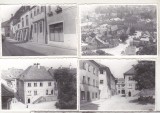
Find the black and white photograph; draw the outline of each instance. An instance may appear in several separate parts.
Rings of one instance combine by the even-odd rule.
[[[2,106],[2,110],[59,110],[63,109],[72,110],[77,110],[77,60],[75,59],[20,59],[10,59],[6,60],[2,59],[0,61],[0,65],[4,65],[1,68],[1,94]]]
[[[89,5],[80,5],[80,9],[81,29],[81,55],[84,56],[125,56],[148,55],[152,55],[156,56],[157,54],[157,6],[155,5],[134,5],[128,4],[130,5],[113,4],[109,5],[105,4],[101,5],[102,4],[91,4]]]
[[[32,5],[28,6],[18,5],[0,5],[0,13],[1,25],[2,47],[2,56],[60,56],[65,55],[76,56],[77,54],[78,39],[76,31],[77,11],[77,6],[75,5],[54,5],[50,4],[52,5]]]
[[[122,60],[115,59],[109,60],[111,59],[99,59],[97,60],[81,60],[79,61],[79,65],[80,71],[79,69],[80,79],[80,110],[89,110],[110,111],[129,111],[127,110],[138,111],[154,111],[155,109],[155,61],[149,60],[142,60],[120,59]]]

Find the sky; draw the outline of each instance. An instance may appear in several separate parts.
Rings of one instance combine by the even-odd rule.
[[[124,75],[123,74],[127,71],[132,68],[132,66],[138,63],[138,61],[136,60],[123,59],[119,60],[121,59],[102,59],[104,60],[100,59],[102,60],[95,60],[95,61],[104,65],[110,68],[111,73],[115,76],[113,77],[120,78],[124,78]]]
[[[0,13],[1,17],[0,15],[0,21],[3,22],[10,19],[11,18],[11,14],[15,14],[15,12],[22,6],[20,5],[0,5]]]
[[[40,63],[41,66],[51,67],[56,68],[60,67],[62,64],[62,67],[69,67],[70,63],[72,67],[75,68],[77,67],[77,59],[73,58],[68,58],[70,59],[0,59],[0,67],[1,65],[0,69],[3,70],[5,70],[9,68],[14,68],[12,67],[20,69],[25,69],[29,66],[33,65],[35,63]]]

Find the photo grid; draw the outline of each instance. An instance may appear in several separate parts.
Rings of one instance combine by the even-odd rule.
[[[0,112],[5,113],[90,113],[156,113],[159,111],[157,105],[157,91],[157,83],[159,62],[158,41],[158,4],[136,4],[55,4],[15,5],[7,4],[9,5],[0,4],[1,42],[0,73]]]

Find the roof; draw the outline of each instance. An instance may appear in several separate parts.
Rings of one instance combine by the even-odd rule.
[[[31,66],[30,66],[20,75],[19,79],[23,81],[52,81],[53,79],[49,72],[48,72],[44,66],[40,66],[39,64],[39,66],[35,64]]]
[[[2,97],[14,97],[14,93],[13,90],[12,90],[8,88],[3,84],[1,84],[1,88],[2,92],[1,95],[2,93]]]
[[[125,75],[134,75],[135,73],[135,68],[133,66],[132,68],[128,70],[128,71],[123,74]]]
[[[4,27],[9,27],[9,20],[6,21],[1,23],[1,27],[3,28]]]

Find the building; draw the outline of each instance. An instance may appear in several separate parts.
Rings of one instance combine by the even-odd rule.
[[[99,64],[100,66],[99,78],[99,82],[100,96],[101,99],[110,98],[111,96],[116,94],[115,89],[116,91],[116,88],[114,84],[116,84],[115,79],[112,78],[114,78],[109,68],[110,67],[105,66],[101,64]]]
[[[28,23],[27,24],[27,20],[29,23],[29,19],[28,21],[25,16],[25,18],[23,18],[23,15],[27,16],[25,14],[29,11],[30,7],[31,6],[21,6],[16,12],[14,15],[12,13],[10,20],[10,37],[13,39],[20,41],[25,41],[25,39],[27,36],[27,31],[22,28],[25,28]],[[24,20],[26,19],[26,21]]]
[[[77,42],[76,27],[77,11],[77,7],[75,5],[73,6],[64,5],[66,6],[61,5],[63,6],[46,6],[46,11],[48,35],[47,41],[49,45],[53,45],[65,48],[72,49],[77,49]],[[70,44],[71,42],[75,42],[71,44]]]
[[[3,83],[7,84],[7,86],[11,88],[14,92],[15,94],[17,91],[17,79],[19,76],[23,71],[23,69],[11,68],[6,69],[8,70],[3,70],[1,74],[1,76],[4,81]]]
[[[10,30],[9,19],[8,21],[2,22],[1,26],[2,30],[1,28],[2,31],[1,32],[5,37],[9,37],[10,35]]]
[[[19,98],[21,101],[22,102],[26,104],[33,104],[45,101],[50,101],[58,99],[55,93],[54,85],[54,81],[52,77],[49,73],[44,66],[40,66],[38,63],[28,67],[20,76],[17,80],[17,84],[18,88],[17,94]]]
[[[117,90],[117,94],[124,95],[125,95],[125,82],[124,78],[119,78],[118,77],[116,86]]]
[[[12,98],[14,98],[14,94],[13,90],[12,90],[3,84],[1,84],[1,91],[2,105],[2,109],[10,109],[11,105]]]
[[[133,78],[135,74],[135,70],[133,66],[132,68],[128,70],[128,71],[124,73],[125,85],[125,92],[126,96],[129,96],[130,97],[135,95],[140,91],[136,90],[136,82],[137,81],[133,80]]]
[[[44,6],[32,6],[30,9],[30,33],[31,31],[30,36],[31,40],[34,42],[42,44],[47,44],[47,40],[46,38],[47,34],[46,29],[47,31],[46,24],[46,7]]]
[[[100,98],[99,91],[99,74],[98,76],[99,70],[99,66],[95,61],[91,60],[81,60],[80,63],[80,102],[83,103],[92,101],[97,100]]]

